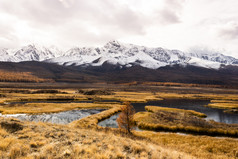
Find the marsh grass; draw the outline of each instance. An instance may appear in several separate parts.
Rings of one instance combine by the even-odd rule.
[[[211,103],[206,106],[208,107],[216,108],[223,109],[231,109],[238,108],[238,101],[234,102],[235,101],[231,101],[227,102],[224,103],[224,102]]]
[[[224,94],[208,93],[187,93],[171,92],[157,92],[157,95],[155,95],[159,98],[168,99],[194,99],[211,100],[218,100],[233,101],[238,100],[238,96],[235,94]]]
[[[156,106],[146,106],[145,109],[146,111],[156,113],[154,112],[160,111],[175,112],[181,112],[186,113],[190,115],[193,115],[199,117],[207,117],[206,114],[202,113],[192,110],[188,110],[173,108],[162,107]]]
[[[221,136],[227,136],[238,137],[238,124],[228,124],[220,123],[213,121],[207,121],[199,117],[195,116],[188,111],[188,112],[183,110],[179,111],[179,109],[170,109],[156,108],[152,106],[153,107],[147,107],[147,111],[148,110],[153,112],[141,112],[137,113],[134,115],[134,119],[137,124],[138,127],[142,129],[158,131],[162,131],[181,132],[196,134],[202,135]]]
[[[115,94],[113,95],[103,96],[99,96],[100,98],[105,99],[111,99],[118,100],[124,102],[146,102],[150,100],[162,100],[161,98],[155,97],[157,96],[150,92],[115,92]]]
[[[7,105],[3,107],[0,107],[0,112],[1,110],[2,114],[19,114],[23,113],[32,114],[50,113],[54,113],[58,112],[71,110],[76,109],[85,109],[102,108],[106,108],[106,109],[114,107],[115,104],[106,104],[88,103],[27,103],[25,104]]]

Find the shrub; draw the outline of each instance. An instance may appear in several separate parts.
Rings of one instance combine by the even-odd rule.
[[[125,129],[127,132],[128,133],[130,134],[131,133],[131,129],[133,128],[135,124],[133,120],[133,115],[135,114],[135,110],[133,106],[128,102],[124,104],[126,105],[122,107],[121,110],[122,111],[117,119],[117,121],[119,128]]]

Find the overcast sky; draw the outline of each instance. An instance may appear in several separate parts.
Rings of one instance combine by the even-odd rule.
[[[152,47],[164,47],[170,49],[179,49],[185,51],[190,50],[190,48],[207,48],[211,50],[218,50],[228,55],[232,55],[238,57],[238,0],[13,0],[0,0],[0,47],[14,48],[33,43],[49,46],[54,45],[66,49],[75,46],[102,46],[110,40],[118,40],[126,43],[130,43]]]

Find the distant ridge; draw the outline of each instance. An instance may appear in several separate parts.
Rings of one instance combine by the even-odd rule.
[[[126,83],[138,81],[139,83],[144,82],[172,82],[179,83],[198,84],[215,85],[219,85],[222,87],[234,88],[238,88],[238,66],[225,66],[218,70],[194,66],[190,65],[186,67],[179,65],[167,66],[156,69],[151,69],[137,65],[129,67],[122,67],[119,65],[113,65],[109,63],[105,63],[101,66],[90,66],[86,67],[78,66],[64,66],[52,63],[41,62],[35,61],[30,61],[26,62],[0,62],[0,75],[2,71],[5,75],[0,76],[0,82],[55,82],[78,83],[102,83],[100,82],[109,83]],[[6,78],[6,74],[11,78]],[[24,78],[21,76],[24,75]]]

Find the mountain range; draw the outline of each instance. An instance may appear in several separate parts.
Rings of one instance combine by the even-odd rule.
[[[12,72],[26,72],[39,78],[47,79],[47,81],[52,80],[56,82],[121,82],[142,81],[165,82],[195,83],[204,84],[208,84],[238,86],[238,59],[215,52],[210,53],[204,51],[184,52],[177,50],[173,50],[165,49],[160,47],[154,48],[122,43],[114,40],[108,42],[102,47],[84,47],[80,48],[76,47],[72,48],[67,51],[62,51],[54,47],[44,47],[33,44],[17,49],[4,49],[0,50],[0,70]]]
[[[155,48],[151,48],[147,47],[130,44],[122,43],[114,40],[110,41],[102,47],[84,47],[80,48],[76,47],[72,48],[67,51],[61,51],[55,47],[50,47],[48,48],[32,44],[15,50],[11,49],[4,49],[0,50],[0,61],[14,62],[31,61],[38,61],[50,63],[56,63],[60,65],[68,66],[72,65],[77,66],[102,66],[105,62],[113,65],[118,65],[121,67],[131,67],[137,65],[147,68],[152,69],[157,69],[161,67],[168,66],[176,65],[187,66],[189,65],[201,67],[214,69],[218,69],[223,66],[232,65],[238,65],[238,59],[218,53],[197,52],[187,53],[177,50],[170,50],[159,47]]]

